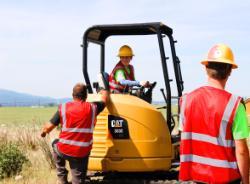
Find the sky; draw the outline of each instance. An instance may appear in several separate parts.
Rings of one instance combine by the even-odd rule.
[[[181,61],[181,66],[184,83],[184,92],[188,92],[206,83],[206,77],[204,68],[200,63],[212,46],[218,43],[224,43],[230,46],[234,52],[235,62],[240,66],[231,75],[226,89],[235,94],[245,97],[250,96],[250,86],[247,81],[250,67],[249,57],[250,39],[250,0],[239,1],[233,0],[193,0],[185,1],[177,0],[173,1],[167,0],[93,0],[89,1],[79,0],[38,0],[34,1],[22,0],[10,0],[6,1],[0,0],[0,88],[41,96],[46,96],[58,98],[70,97],[73,85],[78,82],[84,82],[82,71],[82,51],[80,46],[84,32],[89,26],[100,24],[162,22],[173,29],[173,38],[177,40],[176,49],[177,54]],[[159,49],[155,37],[114,37],[108,39],[106,45],[106,69],[108,74],[118,61],[117,54],[119,47],[124,44],[130,45],[133,49],[135,56],[131,62],[134,66],[137,80],[157,81],[157,92],[159,93],[163,80],[160,65]],[[99,50],[95,45],[90,45],[90,64],[88,69],[91,73],[91,82],[96,81]],[[164,40],[165,46],[169,46],[168,40]],[[161,100],[160,93],[154,99]]]

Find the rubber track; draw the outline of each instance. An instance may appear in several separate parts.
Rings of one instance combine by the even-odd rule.
[[[179,182],[178,181],[178,171],[169,171],[168,172],[164,172],[144,173],[105,173],[107,174],[100,173],[96,173],[93,175],[88,177],[87,181],[86,179],[86,184],[168,184],[181,183]]]

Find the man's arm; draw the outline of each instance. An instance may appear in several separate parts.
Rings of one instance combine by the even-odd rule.
[[[118,70],[117,70],[114,77],[116,81],[120,83],[121,85],[126,86],[140,86],[140,82],[135,80],[127,80],[126,77],[124,70],[120,69]]]
[[[239,140],[235,140],[235,148],[236,157],[239,169],[243,184],[249,184],[249,152],[247,143],[246,139],[241,139]]]
[[[99,100],[91,103],[94,104],[96,107],[96,115],[97,115],[104,110],[104,109],[107,105],[107,104],[109,101],[110,96],[108,95],[110,95],[109,91],[105,90],[106,89],[101,89],[98,94],[100,94],[101,95]]]
[[[41,133],[41,137],[45,137],[46,135],[47,134],[51,132],[58,124],[59,126],[60,121],[60,117],[59,112],[58,110],[54,115],[49,122],[46,122],[43,128]]]
[[[105,105],[106,106],[109,101],[110,95],[109,91],[103,89],[101,90],[100,91],[98,94],[101,94],[101,100],[100,98],[101,102],[103,102]]]
[[[236,114],[232,128],[232,131],[235,142],[235,152],[238,165],[242,180],[242,181],[244,184],[248,184],[249,182],[249,152],[248,148],[247,141],[246,141],[249,135],[249,132],[247,118],[245,108],[243,104],[241,103],[240,103],[236,112]]]
[[[45,137],[46,135],[47,134],[51,132],[56,126],[50,122],[46,122],[43,128],[41,135],[41,137]]]

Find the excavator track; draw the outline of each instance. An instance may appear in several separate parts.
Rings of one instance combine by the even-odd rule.
[[[88,173],[86,184],[162,184],[179,183],[178,181],[178,177],[179,163],[175,163],[169,171],[148,172],[133,173],[127,172],[110,172],[106,173],[100,172]]]

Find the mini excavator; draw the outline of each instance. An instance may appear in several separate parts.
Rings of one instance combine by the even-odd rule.
[[[87,29],[84,34],[82,46],[83,52],[83,74],[89,95],[87,101],[98,101],[99,97],[97,93],[101,85],[108,89],[107,71],[105,69],[105,54],[107,53],[105,45],[107,38],[115,36],[141,36],[154,35],[158,43],[160,58],[159,60],[162,71],[154,71],[152,68],[152,72],[162,72],[163,78],[159,80],[164,81],[162,88],[160,89],[163,96],[165,105],[160,108],[153,104],[151,96],[157,81],[151,84],[150,88],[139,87],[123,94],[110,94],[110,102],[103,112],[98,115],[96,124],[93,135],[93,147],[89,159],[88,169],[90,173],[99,173],[99,175],[113,175],[121,177],[121,174],[126,175],[127,179],[133,176],[136,178],[147,176],[149,181],[154,176],[159,176],[159,173],[167,173],[173,168],[173,164],[178,158],[179,135],[173,135],[171,133],[178,122],[178,114],[172,113],[173,98],[178,99],[181,97],[183,89],[183,83],[180,66],[180,59],[176,56],[175,45],[176,42],[172,35],[174,30],[160,22],[153,22],[151,23],[121,24],[103,25],[95,25]],[[99,71],[100,81],[96,82],[90,81],[90,76],[88,70],[89,63],[88,62],[88,46],[92,43],[100,46],[100,67]],[[175,81],[175,89],[178,93],[174,98],[171,94],[173,89],[170,84],[174,80],[169,78],[168,64],[172,62]],[[168,39],[170,49],[170,53],[165,53],[164,44],[163,39]],[[165,55],[167,54],[171,55],[171,60]],[[176,105],[179,111],[178,101]],[[162,113],[161,109],[164,109],[164,113]]]

